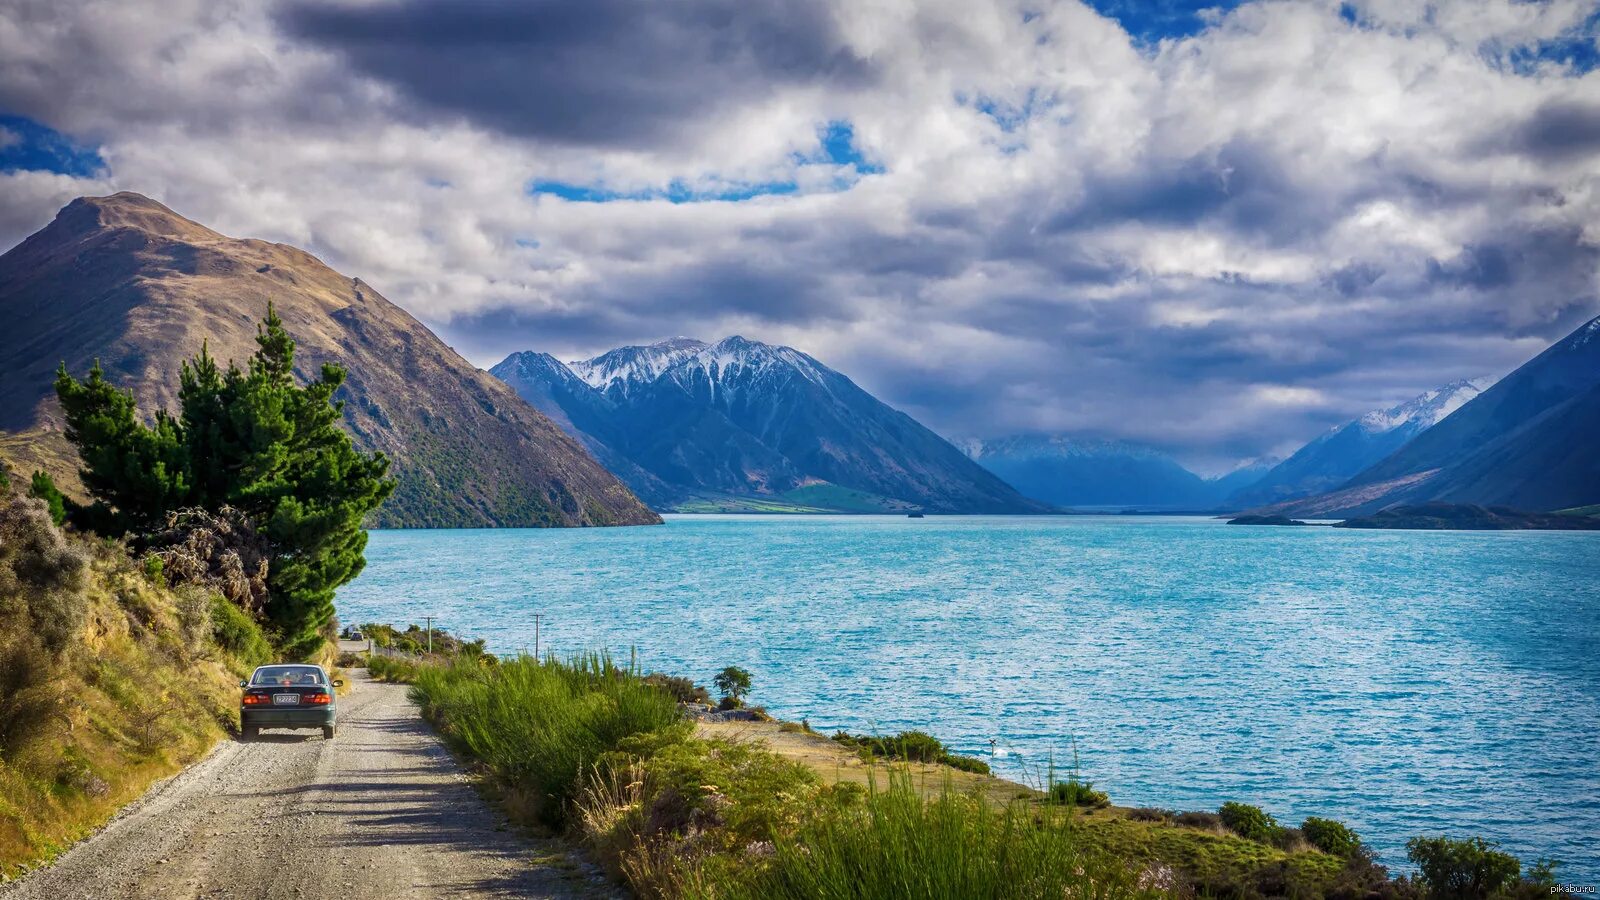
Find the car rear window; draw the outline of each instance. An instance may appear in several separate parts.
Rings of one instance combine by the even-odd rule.
[[[322,685],[325,683],[321,671],[314,666],[275,666],[258,669],[253,675],[252,684],[259,685],[290,686]]]

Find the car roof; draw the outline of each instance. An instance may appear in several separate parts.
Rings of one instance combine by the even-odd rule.
[[[266,670],[282,669],[314,668],[320,671],[324,671],[320,665],[309,663],[297,663],[293,664],[273,664],[258,666],[255,671],[258,672]]]

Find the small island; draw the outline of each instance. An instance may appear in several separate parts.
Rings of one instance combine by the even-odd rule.
[[[1600,518],[1582,515],[1520,511],[1506,507],[1435,502],[1417,505],[1396,507],[1367,516],[1351,518],[1335,525],[1340,528],[1433,530],[1600,530]]]
[[[1281,526],[1309,526],[1310,523],[1280,515],[1243,515],[1229,520],[1228,525],[1258,525]]]

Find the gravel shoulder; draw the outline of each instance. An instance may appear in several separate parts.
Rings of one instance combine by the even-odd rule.
[[[339,700],[339,732],[330,742],[316,732],[267,731],[253,743],[225,742],[201,762],[151,790],[97,833],[45,868],[0,889],[3,900],[238,897],[375,899],[384,898],[498,897],[574,898],[611,895],[605,883],[557,842],[531,839],[511,826],[479,796],[464,772],[423,722],[401,686],[373,682],[361,670],[348,675],[352,690]]]

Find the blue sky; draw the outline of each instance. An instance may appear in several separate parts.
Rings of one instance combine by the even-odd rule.
[[[1217,4],[1008,0],[593,0],[579,5],[462,0],[132,0],[108,6],[19,0],[0,39],[0,244],[19,241],[75,196],[135,189],[225,233],[293,242],[380,289],[484,366],[525,348],[573,358],[670,335],[743,335],[802,348],[948,436],[1056,432],[1150,443],[1212,472],[1256,455],[1285,453],[1332,425],[1457,379],[1507,371],[1600,309],[1600,75],[1595,69],[1600,0],[1445,0],[1424,4],[1353,0],[1278,0]]]

